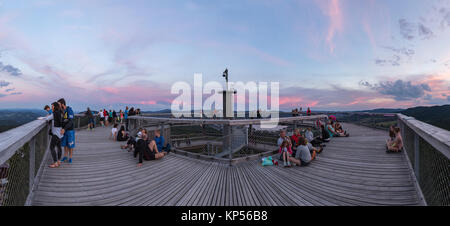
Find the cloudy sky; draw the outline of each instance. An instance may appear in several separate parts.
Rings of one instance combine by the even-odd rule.
[[[226,67],[230,70],[230,81],[280,82],[280,108],[287,110],[301,106],[321,110],[357,110],[386,107],[390,108],[450,104],[450,1],[444,0],[285,0],[229,0],[225,1],[187,0],[154,1],[148,0],[0,0],[0,108],[39,108],[63,96],[77,110],[82,110],[89,106],[93,108],[118,108],[127,105],[149,110],[167,109],[176,95],[169,94],[171,86],[178,81],[193,83],[193,73],[202,73],[204,81],[223,81],[221,74]]]

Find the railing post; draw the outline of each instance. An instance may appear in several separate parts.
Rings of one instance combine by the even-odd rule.
[[[233,152],[232,145],[232,127],[230,124],[228,127],[228,137],[229,135],[228,141],[229,153],[230,151],[229,156],[229,165],[232,166],[232,150]]]
[[[420,162],[419,151],[420,146],[419,137],[417,134],[418,133],[414,133],[414,166],[414,170],[418,183],[420,183],[419,165]]]
[[[30,150],[29,157],[29,193],[31,193],[33,188],[33,184],[35,175],[35,148],[36,138],[34,137],[30,140],[29,145]]]

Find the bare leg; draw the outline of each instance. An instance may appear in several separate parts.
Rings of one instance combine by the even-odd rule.
[[[64,147],[64,157],[68,157],[69,152],[69,148],[67,147],[68,146]]]
[[[156,161],[157,160],[162,158],[166,155],[163,153],[156,153],[155,156]]]
[[[293,157],[289,157],[289,161],[294,163],[295,164],[299,166],[301,165],[301,161]]]

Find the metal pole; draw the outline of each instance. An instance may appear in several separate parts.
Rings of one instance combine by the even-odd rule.
[[[232,137],[232,126],[230,126],[232,125],[228,126],[228,137],[229,135],[228,139],[229,155],[229,165],[232,166],[232,139],[231,141]]]

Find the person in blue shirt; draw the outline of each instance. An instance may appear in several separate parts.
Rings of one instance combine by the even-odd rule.
[[[156,144],[159,153],[160,152],[165,152],[169,153],[171,151],[171,147],[170,144],[168,144],[165,146],[164,147],[165,140],[163,136],[161,136],[160,130],[155,130],[155,136],[154,140]]]
[[[61,134],[65,134],[64,135],[61,141],[61,146],[64,147],[64,156],[61,162],[65,162],[67,159],[69,163],[72,163],[72,157],[75,146],[75,138],[74,123],[73,121],[74,117],[74,113],[71,107],[67,106],[65,101],[62,97],[58,102],[61,106],[61,108],[64,112],[63,117],[63,129],[61,129]]]
[[[51,106],[46,105],[44,108],[44,110],[49,114],[47,115],[52,115],[53,113],[51,108],[49,107]]]
[[[165,141],[163,136],[161,136],[160,131],[161,130],[155,130],[155,138],[154,138],[158,151],[159,152],[163,152],[164,147],[164,143]]]
[[[124,112],[125,127],[126,131],[128,131],[128,106],[126,106],[126,108]]]

